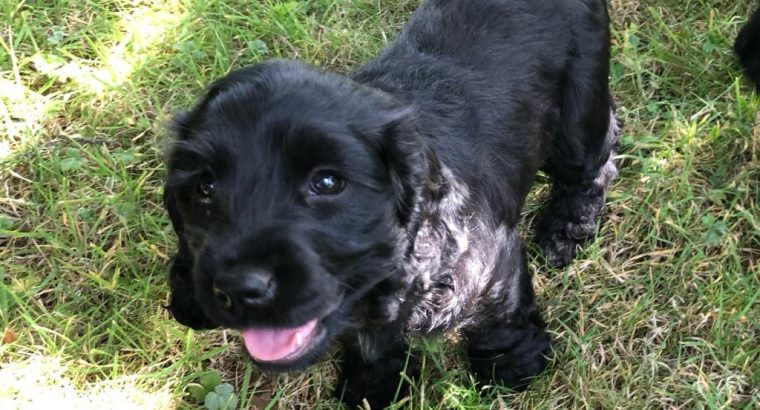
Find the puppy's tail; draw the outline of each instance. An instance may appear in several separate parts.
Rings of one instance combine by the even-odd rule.
[[[746,75],[755,85],[757,92],[760,93],[760,9],[759,7],[740,31],[734,43],[734,50],[737,55]]]

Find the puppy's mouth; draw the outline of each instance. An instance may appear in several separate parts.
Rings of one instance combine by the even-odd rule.
[[[324,349],[330,332],[327,322],[332,314],[336,312],[343,304],[343,296],[341,295],[325,308],[322,314],[300,325],[292,327],[248,327],[240,329],[240,334],[242,338],[247,352],[254,361],[272,370],[281,371],[300,367],[312,360]]]
[[[312,350],[325,337],[325,332],[319,324],[316,318],[300,326],[289,328],[248,328],[240,331],[247,351],[254,360],[264,363],[281,364],[298,360]]]

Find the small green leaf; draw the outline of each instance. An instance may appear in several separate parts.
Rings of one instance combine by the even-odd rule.
[[[139,211],[139,205],[131,202],[119,202],[112,205],[112,210],[114,214],[122,218],[128,219],[134,215]],[[206,386],[201,380],[201,384],[209,388],[209,390],[215,386]]]
[[[13,224],[13,219],[5,215],[0,215],[0,229],[6,230],[10,230],[12,228]]]
[[[66,34],[65,33],[61,27],[54,26],[52,29],[51,35],[47,37],[47,42],[52,45],[57,45],[61,44]]]
[[[200,384],[205,387],[208,391],[212,390],[221,383],[221,376],[216,372],[208,372],[200,377]]]
[[[206,396],[209,391],[206,388],[199,384],[190,384],[188,387],[188,392],[190,396],[198,402],[204,401]]]
[[[260,39],[258,40],[250,41],[246,43],[247,51],[254,57],[259,57],[266,56],[269,52],[269,50],[266,43]]]
[[[715,223],[715,219],[713,215],[711,214],[705,214],[701,219],[702,225],[709,228]]]
[[[30,274],[21,278],[17,278],[12,281],[10,288],[13,292],[29,292],[34,287],[38,285],[43,279],[33,274]]]
[[[202,58],[208,55],[196,45],[194,41],[185,41],[187,42],[177,43],[173,45],[173,49],[183,54],[191,56],[195,58]]]
[[[175,43],[172,47],[175,51],[180,51],[178,52],[186,53],[192,51],[195,47],[195,45],[193,41],[184,41],[186,42]]]
[[[634,34],[630,34],[628,38],[628,42],[631,46],[636,47],[637,47],[640,45],[640,41],[639,37]]]
[[[228,383],[223,383],[216,386],[215,391],[220,395],[229,395],[233,393],[234,391],[234,387]]]
[[[81,158],[81,154],[79,150],[75,148],[67,148],[64,152],[66,157],[69,158]]]
[[[236,396],[234,395],[223,397],[219,397],[224,400],[220,403],[220,409],[223,410],[233,410],[237,408],[238,400]]]
[[[625,72],[625,68],[624,65],[619,63],[613,62],[610,66],[610,74],[613,80],[616,81],[620,80],[623,76]]]
[[[706,245],[711,246],[716,246],[722,243],[724,238],[728,232],[728,226],[722,221],[717,221],[711,226],[710,226],[704,237],[704,241]]]
[[[115,160],[124,164],[129,164],[135,162],[136,156],[134,149],[131,148],[126,150],[118,150],[110,154]]]
[[[726,196],[727,197],[725,192],[721,190],[712,190],[708,192],[708,198],[712,201],[716,203],[721,203],[726,200]]]
[[[96,217],[95,213],[92,209],[84,207],[79,207],[76,212],[78,217],[83,221],[92,222],[95,218]]]
[[[218,394],[212,391],[207,394],[204,401],[204,406],[209,410],[220,410],[220,402]]]
[[[219,403],[219,410],[231,410],[236,408],[238,400],[234,392],[234,387],[228,383],[222,383],[215,387],[214,392],[218,395]]]
[[[66,171],[80,169],[84,163],[84,160],[80,158],[63,158],[60,163],[60,167],[62,171]]]

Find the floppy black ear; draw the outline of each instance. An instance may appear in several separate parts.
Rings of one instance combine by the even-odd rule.
[[[177,195],[176,188],[165,183],[164,188],[163,203],[168,214],[173,228],[178,237],[184,240],[184,225],[177,206]]]
[[[171,294],[168,308],[177,322],[194,329],[209,329],[217,327],[208,318],[203,311],[195,296],[195,289],[192,272],[194,263],[194,258],[186,240],[183,221],[177,206],[177,189],[167,184],[165,186],[163,202],[168,214],[177,237],[177,245],[178,249],[172,261],[169,276],[169,282]]]
[[[429,183],[435,166],[435,159],[417,130],[414,113],[410,108],[390,113],[381,129],[382,131],[379,137],[379,147],[380,155],[388,171],[396,200],[397,217],[401,225],[406,226],[413,225],[419,212],[419,207],[422,200],[423,190]]]
[[[192,267],[194,263],[190,254],[182,245],[172,261],[169,277],[170,288],[171,292],[170,301],[168,308],[175,320],[184,325],[196,330],[205,329],[210,329],[218,327],[211,322],[203,311],[195,296],[195,288],[192,279]]]

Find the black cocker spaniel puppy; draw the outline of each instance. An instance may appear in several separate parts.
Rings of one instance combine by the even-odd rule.
[[[346,77],[293,61],[272,61],[235,71],[211,85],[201,102],[175,122],[176,138],[169,156],[164,200],[178,238],[178,251],[170,271],[171,311],[178,321],[193,328],[227,327],[239,330],[248,355],[260,367],[274,371],[295,371],[314,363],[335,344],[345,350],[339,396],[352,406],[366,398],[375,409],[391,403],[403,372],[414,378],[419,366],[413,355],[407,360],[409,336],[459,331],[464,337],[471,368],[479,381],[520,389],[545,368],[551,343],[535,301],[523,243],[516,228],[524,201],[540,168],[554,180],[550,200],[536,229],[536,238],[551,265],[568,264],[580,244],[593,236],[608,186],[617,173],[612,154],[618,134],[608,82],[610,40],[606,2],[601,0],[428,0],[415,12],[399,37],[377,57]]]

